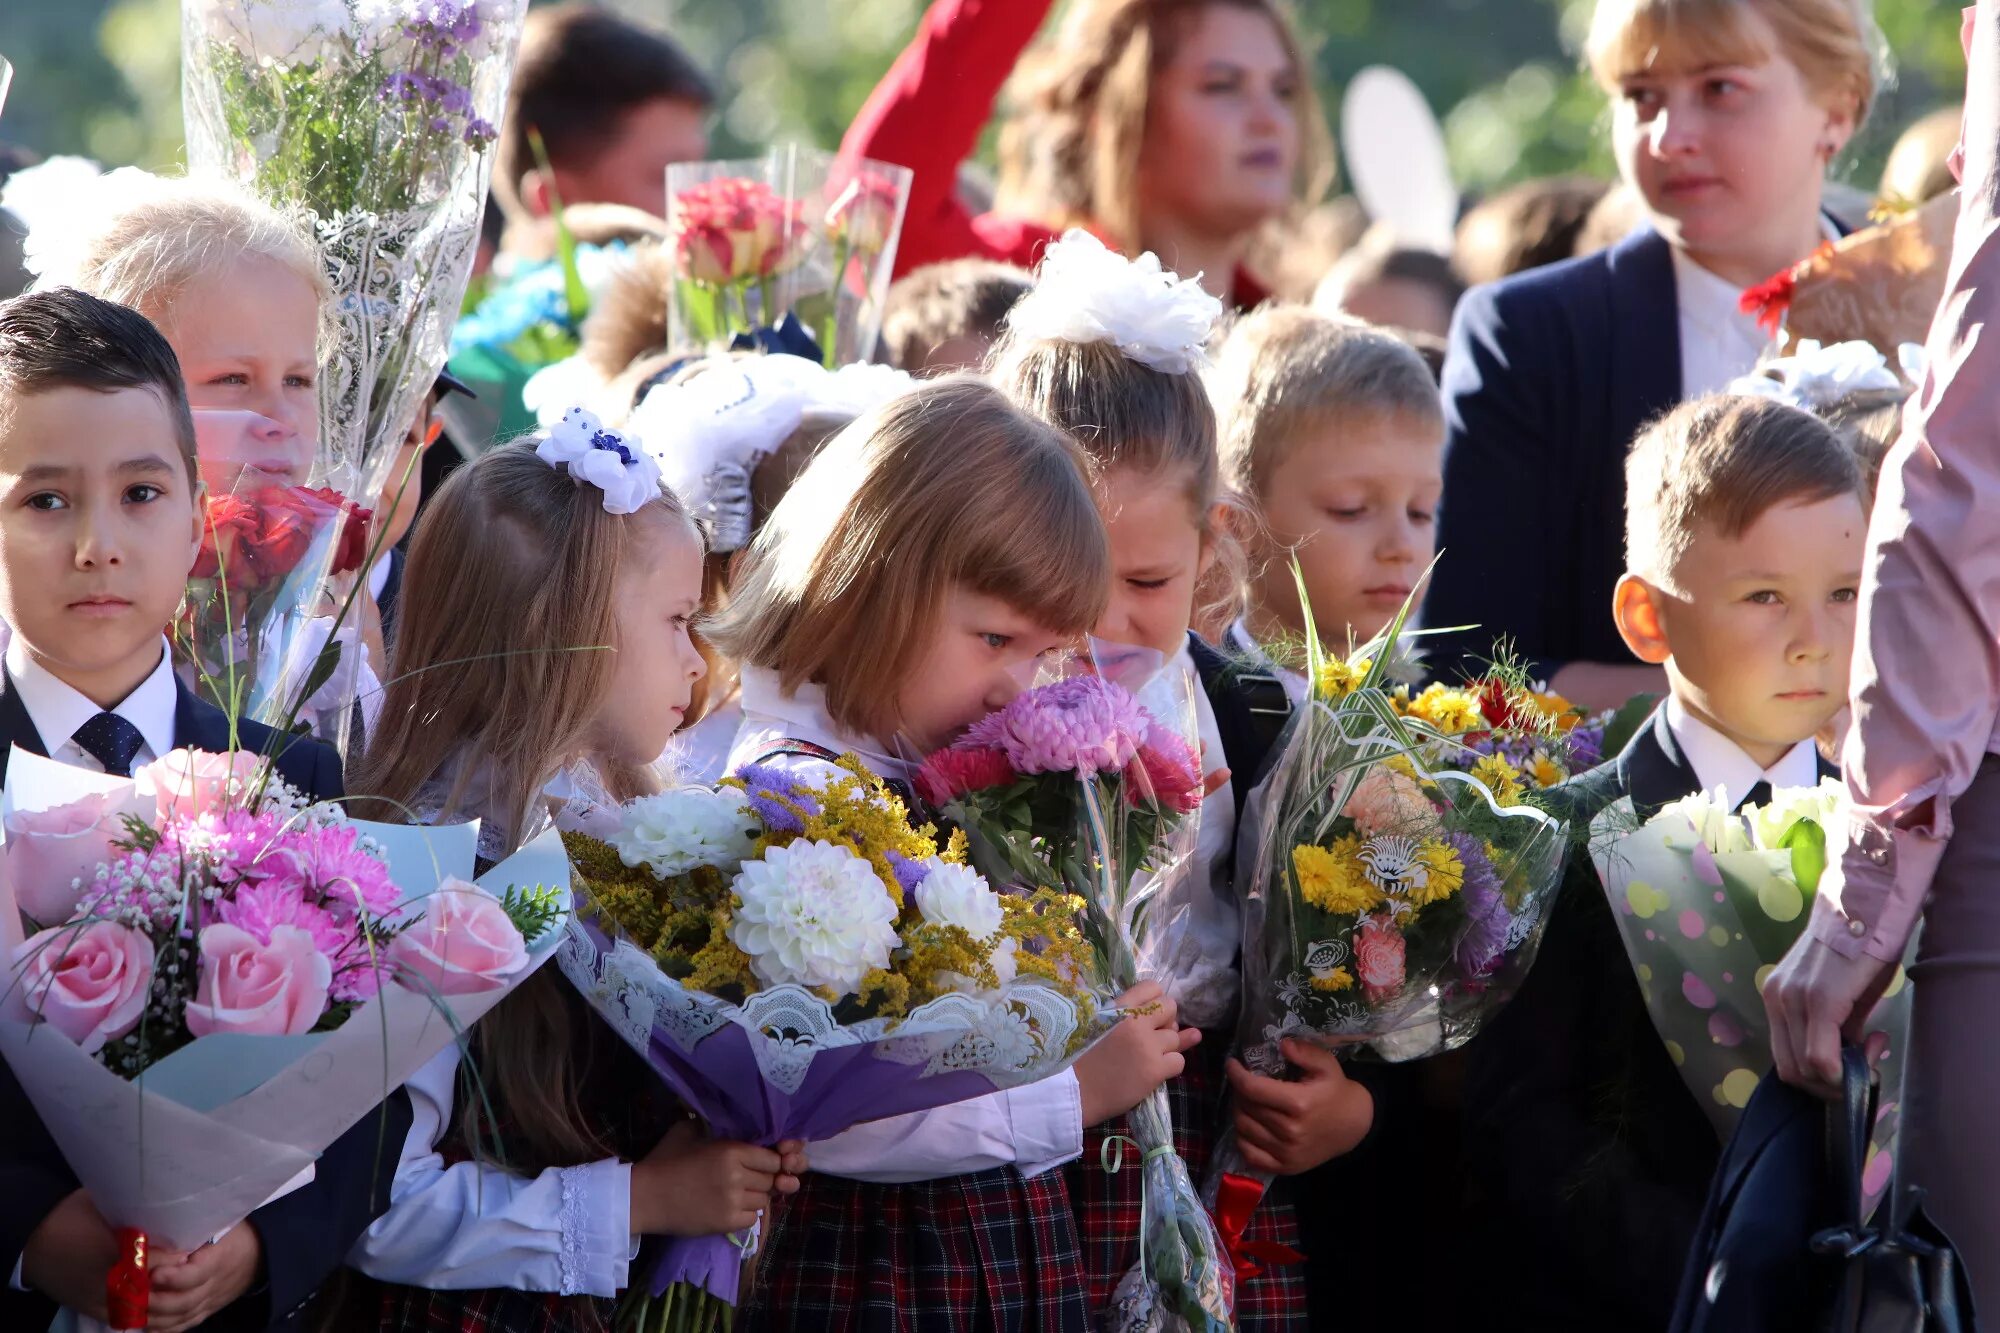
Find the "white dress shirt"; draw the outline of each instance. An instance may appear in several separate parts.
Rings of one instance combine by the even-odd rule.
[[[1813,739],[1803,739],[1768,769],[1763,769],[1733,741],[1689,712],[1676,697],[1668,698],[1666,721],[1704,792],[1722,789],[1724,804],[1733,811],[1759,781],[1767,782],[1774,791],[1786,788],[1810,788],[1819,786],[1819,755]]]
[[[873,1183],[907,1183],[973,1173],[1013,1165],[1026,1177],[1040,1174],[1081,1156],[1083,1124],[1080,1087],[1072,1069],[1045,1080],[934,1109],[872,1121],[808,1146],[813,1171]],[[913,765],[888,754],[880,742],[843,733],[826,713],[824,691],[815,685],[784,695],[775,672],[746,666],[740,679],[744,722],[729,756],[730,772],[761,759],[778,769],[808,775],[834,775],[826,761],[800,756],[764,757],[787,741],[804,741],[836,753],[854,752],[873,772],[903,782],[913,776]]]
[[[1683,396],[1690,399],[1723,390],[1731,381],[1753,371],[1774,342],[1758,327],[1756,316],[1741,309],[1742,288],[1700,266],[1679,249],[1671,250],[1675,278]],[[1820,216],[1824,238],[1837,241],[1839,232],[1830,219]]]
[[[8,643],[4,661],[16,693],[52,760],[94,772],[105,772],[103,764],[74,741],[74,733],[101,711],[113,711],[136,728],[144,742],[131,761],[135,769],[175,749],[175,721],[178,703],[178,685],[165,639],[161,640],[160,659],[150,674],[114,708],[105,710],[34,661],[17,636]]]
[[[412,1104],[412,1123],[391,1190],[390,1206],[357,1240],[346,1262],[376,1280],[438,1290],[503,1289],[612,1297],[627,1285],[629,1266],[639,1247],[629,1228],[631,1165],[612,1159],[523,1176],[477,1160],[448,1165],[435,1149],[453,1120],[459,1050],[454,1043],[430,1061],[405,1085]]]

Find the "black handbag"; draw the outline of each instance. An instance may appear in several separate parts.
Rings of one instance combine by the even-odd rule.
[[[1752,1098],[1721,1159],[1684,1273],[1669,1333],[1974,1333],[1970,1286],[1949,1241],[1924,1213],[1920,1188],[1898,1187],[1869,1220],[1862,1218],[1862,1170],[1875,1116],[1875,1091],[1867,1063],[1858,1049],[1844,1052],[1844,1097],[1829,1105],[1768,1075]]]
[[[1921,1187],[1897,1185],[1879,1207],[1871,1225],[1862,1219],[1862,1170],[1875,1116],[1875,1087],[1863,1053],[1849,1047],[1843,1054],[1844,1101],[1828,1110],[1829,1171],[1843,1221],[1813,1236],[1811,1250],[1837,1266],[1826,1333],[1972,1333],[1976,1326],[1969,1280],[1950,1242],[1923,1211]]]

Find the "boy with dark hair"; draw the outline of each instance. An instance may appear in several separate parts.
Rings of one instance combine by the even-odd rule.
[[[590,3],[569,3],[531,10],[526,18],[493,178],[493,192],[515,228],[552,214],[558,197],[564,205],[598,202],[628,205],[658,217],[666,215],[665,170],[670,163],[703,159],[707,152],[706,121],[716,99],[713,85],[681,47],[665,34],[637,25]],[[530,142],[531,131],[540,133],[551,169],[541,170]]]
[[[176,748],[231,750],[232,722],[176,677],[166,639],[200,541],[203,521],[192,418],[176,355],[151,323],[135,312],[69,288],[0,303],[0,616],[12,630],[0,676],[0,781],[12,746],[81,767],[123,774]],[[223,1316],[232,1330],[292,1325],[386,1198],[395,1156],[376,1149],[408,1132],[409,1102],[398,1092],[378,1117],[368,1117],[324,1153],[312,1182],[262,1207],[218,1240],[186,1256],[156,1256],[151,1313],[155,1329],[195,1328]],[[7,1067],[0,1066],[0,1270],[12,1274],[0,1298],[0,1326],[46,1326],[58,1303],[103,1318],[105,1272],[115,1255],[111,1235]],[[268,755],[284,779],[316,800],[342,795],[338,758],[330,748],[245,720],[234,723],[234,748]]]
[[[925,266],[906,275],[891,286],[885,306],[881,336],[890,365],[925,376],[979,368],[1004,326],[1007,315],[1034,283],[1031,274],[1013,265],[987,259],[967,258]]]
[[[1679,798],[1720,788],[1729,807],[1768,802],[1772,789],[1813,786],[1835,771],[1819,755],[1814,739],[1845,704],[1867,523],[1862,472],[1850,448],[1813,415],[1768,399],[1716,395],[1685,404],[1642,431],[1627,460],[1627,571],[1617,584],[1613,614],[1625,642],[1640,660],[1665,667],[1672,693],[1620,755],[1556,791],[1578,831],[1618,799],[1630,796],[1640,821]],[[1587,847],[1578,848],[1534,967],[1513,1001],[1469,1049],[1467,1124],[1483,1215],[1503,1220],[1487,1238],[1501,1273],[1529,1261],[1566,1279],[1517,1289],[1503,1328],[1664,1329],[1721,1147],[1708,1117],[1657,1033]]]

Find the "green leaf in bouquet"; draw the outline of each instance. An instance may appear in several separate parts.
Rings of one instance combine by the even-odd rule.
[[[1606,726],[1601,745],[1602,758],[1609,760],[1620,754],[1649,719],[1662,698],[1657,694],[1643,693],[1634,696],[1616,710]]]
[[[729,330],[725,290],[683,278],[675,281],[676,301],[693,342],[705,345],[721,340]]]
[[[538,129],[530,128],[528,134],[530,145],[543,179],[549,182],[552,218],[556,236],[557,259],[564,279],[565,305],[572,325],[580,325],[589,312],[588,291],[580,276],[577,242],[567,223],[564,203],[554,184],[555,178],[543,138]]]
[[[337,637],[330,635],[315,659],[303,686],[296,695],[299,700],[312,699],[329,681],[338,667],[342,654],[342,646]]]
[[[1778,839],[1778,845],[1790,852],[1794,880],[1803,896],[1809,900],[1814,896],[1827,864],[1826,833],[1813,819],[1800,818],[1792,823]]]
[[[525,889],[511,885],[500,898],[500,905],[529,945],[533,945],[562,919],[564,914],[562,889],[538,885]]]

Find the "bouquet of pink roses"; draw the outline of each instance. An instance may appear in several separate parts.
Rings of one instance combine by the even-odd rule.
[[[1185,670],[1160,670],[1156,655],[1126,653],[1115,668],[1105,662],[1025,692],[971,728],[963,739],[927,758],[918,775],[919,792],[968,832],[975,864],[994,882],[1058,889],[1078,897],[1097,984],[1116,993],[1163,972],[1156,961],[1176,951],[1170,940],[1186,919],[1176,899],[1192,865],[1204,785],[1194,735],[1193,681]],[[1214,1333],[1231,1327],[1231,1274],[1218,1233],[1174,1145],[1167,1093],[1163,1086],[1129,1114],[1144,1173],[1138,1260],[1118,1286],[1105,1325],[1112,1330],[1191,1330]]]
[[[306,1175],[322,1151],[552,954],[568,912],[567,861],[553,835],[493,870],[483,882],[506,886],[500,897],[451,873],[472,867],[474,827],[415,829],[350,821],[333,805],[310,805],[253,755],[174,751],[125,780],[69,768],[15,749],[0,802],[5,874],[0,879],[0,942],[5,945],[0,1051],[106,1220],[184,1250],[203,1244]]]

